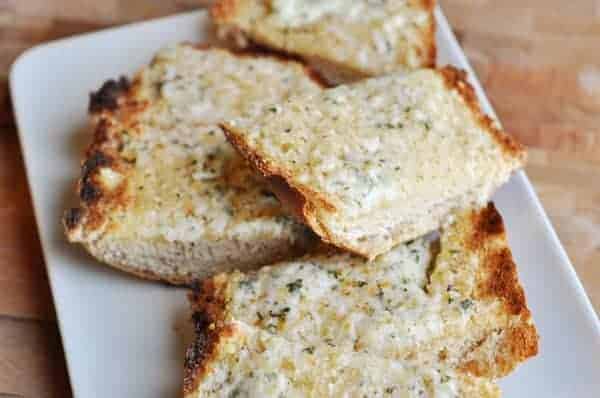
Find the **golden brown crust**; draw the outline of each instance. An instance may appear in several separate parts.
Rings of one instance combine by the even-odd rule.
[[[491,202],[484,208],[471,214],[473,230],[466,244],[469,249],[480,253],[481,263],[481,271],[484,276],[479,282],[477,293],[481,298],[499,298],[503,302],[508,313],[512,315],[530,316],[526,305],[525,294],[519,282],[516,265],[513,259],[512,254],[506,243],[506,236],[503,221],[495,206]],[[504,243],[498,245],[494,242]]]
[[[100,113],[105,110],[110,111],[116,110],[119,106],[119,102],[128,92],[131,86],[129,81],[125,76],[121,76],[118,80],[109,79],[103,84],[99,90],[90,94],[89,106],[88,109],[91,114]]]
[[[536,329],[532,322],[530,312],[527,306],[524,292],[518,278],[517,268],[507,242],[504,225],[501,216],[491,201],[487,206],[471,213],[471,231],[464,242],[466,249],[479,254],[480,263],[475,294],[475,300],[500,301],[503,308],[504,326],[495,331],[502,333],[494,353],[493,363],[473,358],[462,365],[462,369],[477,376],[489,376],[500,377],[510,372],[514,367],[528,358],[536,355],[538,351],[538,337]],[[475,346],[473,352],[480,347]]]
[[[474,88],[468,81],[466,71],[457,68],[449,65],[437,70],[443,77],[448,88],[456,90],[461,96],[466,104],[471,110],[474,116],[483,129],[489,132],[494,139],[501,147],[505,155],[512,158],[517,159],[524,164],[526,157],[526,148],[511,136],[499,129],[494,121],[481,110]]]
[[[524,323],[519,325],[502,330],[503,335],[500,341],[496,346],[493,358],[489,358],[494,362],[489,362],[489,360],[471,359],[460,364],[459,370],[466,373],[479,377],[485,377],[498,378],[508,375],[520,363],[538,354],[538,343],[539,337],[536,329],[533,324]],[[475,346],[472,351],[478,350],[479,346]],[[482,345],[485,339],[480,342]]]
[[[423,58],[424,60],[422,67],[427,68],[435,68],[437,56],[437,45],[435,36],[436,32],[436,25],[434,11],[436,4],[436,0],[412,0],[411,2],[416,6],[427,10],[430,16],[430,22],[423,31],[424,42],[427,53]],[[422,49],[418,49],[421,56],[422,54]]]

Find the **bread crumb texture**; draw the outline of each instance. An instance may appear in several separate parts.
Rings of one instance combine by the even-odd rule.
[[[228,138],[248,160],[266,175],[279,177],[300,198],[288,206],[296,208],[295,213],[327,242],[372,259],[400,242],[415,238],[439,227],[452,210],[485,203],[496,188],[507,180],[512,172],[523,164],[525,152],[522,147],[481,112],[463,72],[451,67],[438,70],[425,69],[409,73],[397,73],[290,99],[267,107],[253,117],[232,119],[223,124]]]
[[[435,397],[497,397],[500,393],[494,380],[507,374],[521,362],[537,353],[537,334],[528,311],[499,215],[491,204],[486,207],[461,213],[437,238],[432,235],[402,244],[370,263],[358,257],[332,249],[250,273],[221,274],[204,282],[191,297],[193,309],[205,324],[197,329],[199,343],[190,348],[186,365],[185,397],[239,396],[244,397],[281,396],[340,397],[344,396]]]
[[[141,70],[131,82],[124,78],[106,82],[100,90],[91,95],[90,107],[95,129],[93,142],[87,151],[79,184],[80,207],[67,212],[64,222],[70,241],[83,243],[92,253],[103,261],[143,276],[185,282],[194,277],[204,277],[229,263],[239,261],[241,265],[254,263],[263,264],[294,252],[294,247],[304,245],[310,236],[304,228],[287,216],[260,176],[255,175],[226,140],[218,123],[229,118],[254,115],[265,105],[286,100],[293,93],[318,92],[321,88],[303,65],[275,57],[236,53],[216,48],[196,48],[190,45],[177,45],[158,52],[150,65]]]

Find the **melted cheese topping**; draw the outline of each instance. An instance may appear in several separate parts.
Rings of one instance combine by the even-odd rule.
[[[359,247],[370,240],[392,242],[395,225],[418,217],[425,218],[427,211],[467,195],[482,203],[497,185],[506,180],[517,161],[509,168],[501,148],[488,131],[481,126],[471,110],[456,91],[447,89],[443,77],[434,70],[422,70],[407,74],[396,74],[327,90],[320,94],[293,98],[276,107],[265,107],[260,115],[250,118],[240,118],[229,122],[233,129],[243,135],[247,144],[264,158],[284,170],[286,175],[291,176],[290,184],[309,189],[328,201],[336,208],[336,212],[320,211],[319,220],[340,240],[347,242],[347,247]]]
[[[187,397],[214,396],[263,397],[494,397],[499,394],[492,381],[455,373],[464,356],[483,341],[493,340],[497,332],[491,332],[491,338],[481,338],[499,326],[498,302],[475,299],[476,277],[481,265],[477,253],[464,246],[462,227],[470,223],[470,212],[443,234],[438,242],[433,235],[400,246],[371,262],[346,254],[334,253],[307,256],[299,260],[283,263],[248,274],[236,273],[218,276],[214,280],[224,302],[224,323],[234,327],[234,333],[222,335],[222,342],[195,392]],[[488,352],[493,355],[493,341]]]
[[[472,303],[467,307],[462,303],[469,299],[457,291],[449,290],[433,294],[428,291],[428,273],[431,257],[429,240],[419,239],[407,245],[401,245],[370,263],[349,255],[310,258],[274,268],[267,267],[255,274],[237,274],[230,282],[230,313],[233,318],[282,336],[291,341],[300,342],[309,349],[329,346],[344,351],[369,353],[393,359],[413,358],[420,352],[427,352],[433,355],[432,361],[444,347],[438,343],[440,336],[464,330],[475,307]]]
[[[283,214],[278,202],[266,189],[266,184],[249,169],[226,141],[222,131],[216,124],[225,118],[253,115],[266,104],[285,100],[291,93],[319,91],[319,87],[307,76],[300,65],[267,58],[236,56],[219,49],[199,50],[184,45],[166,49],[157,54],[152,65],[140,73],[141,85],[138,101],[147,101],[149,105],[143,113],[122,126],[120,154],[128,166],[127,189],[132,204],[126,210],[112,215],[113,224],[118,225],[115,233],[122,236],[147,239],[160,238],[172,241],[218,240],[227,238],[268,237],[300,234],[304,230]],[[114,173],[105,177],[108,182],[116,181]]]
[[[370,355],[350,352],[343,352],[327,347],[314,350],[308,350],[302,346],[273,335],[238,323],[234,335],[225,339],[220,348],[219,355],[209,374],[194,394],[187,397],[237,397],[252,398],[275,397],[287,398],[324,397],[427,397],[446,398],[457,397],[459,392],[459,383],[454,371],[433,367],[426,369]]]

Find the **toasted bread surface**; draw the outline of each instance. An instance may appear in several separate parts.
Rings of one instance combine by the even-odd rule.
[[[451,66],[439,70],[425,69],[409,73],[398,73],[303,96],[297,96],[268,108],[253,117],[233,119],[222,124],[228,139],[262,174],[276,181],[275,191],[290,210],[327,242],[372,259],[400,242],[415,238],[439,227],[447,215],[455,209],[485,203],[495,188],[506,181],[512,172],[524,163],[525,149],[482,113],[464,73]]]
[[[405,388],[410,385],[419,386],[422,380],[435,391],[429,396],[444,396],[438,388],[449,388],[450,396],[496,396],[500,394],[492,381],[509,373],[518,364],[537,353],[538,336],[530,315],[507,241],[501,217],[493,205],[462,212],[442,230],[439,240],[433,235],[400,245],[372,262],[333,249],[245,274],[238,272],[219,275],[205,281],[191,298],[193,311],[213,319],[214,326],[241,325],[255,335],[276,336],[291,349],[315,356],[310,365],[319,372],[304,376],[312,383],[323,370],[345,368],[340,362],[328,363],[325,358],[354,358],[361,363],[380,363],[407,371],[401,379],[387,380],[387,388]],[[214,385],[216,376],[194,371],[188,366],[186,390],[190,397]],[[293,355],[289,362],[296,368],[307,359],[302,356],[280,353],[278,346],[264,343],[261,354],[277,359],[268,366],[282,366],[285,355]],[[263,381],[250,379],[237,368],[232,370],[235,380],[226,388],[248,388]],[[227,361],[209,360],[213,369],[228,368]],[[292,373],[286,383],[296,387],[298,373]],[[427,370],[445,376],[440,379],[427,379]],[[464,385],[477,385],[476,390],[460,392]],[[360,377],[366,377],[365,388],[371,388],[368,371]],[[228,354],[234,358],[240,348],[233,348]],[[343,396],[338,393],[321,396]]]
[[[205,376],[199,383],[188,383],[183,395],[187,398],[214,397],[345,397],[349,396],[366,397],[392,397],[396,396],[411,397],[472,397],[485,398],[498,397],[498,388],[489,380],[473,377],[467,377],[451,369],[425,368],[372,355],[352,352],[341,353],[334,347],[323,347],[313,350],[280,337],[244,324],[232,323],[223,332],[212,349],[199,357],[202,364],[196,368]],[[188,358],[197,358],[192,354]]]
[[[94,124],[94,139],[87,151],[78,188],[81,206],[67,211],[63,220],[69,241],[82,243],[91,254],[110,265],[144,277],[178,283],[185,283],[236,267],[247,268],[298,255],[315,241],[307,229],[290,219],[270,192],[265,181],[254,173],[226,141],[217,123],[227,118],[256,113],[264,104],[284,100],[293,93],[319,91],[321,86],[303,65],[269,56],[233,53],[223,49],[180,45],[159,51],[150,65],[140,71],[132,82],[125,78],[105,83],[100,90],[92,94],[89,108]]]
[[[212,6],[212,14],[221,34],[235,38],[239,45],[246,46],[252,43],[305,58],[327,73],[333,81],[345,81],[384,74],[400,69],[411,69],[434,66],[436,57],[435,42],[434,1],[408,0],[396,0],[381,2],[362,0],[336,0],[322,1],[300,0],[289,1],[275,0],[219,0]]]

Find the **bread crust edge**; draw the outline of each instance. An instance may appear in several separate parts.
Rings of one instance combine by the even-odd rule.
[[[527,305],[526,296],[518,275],[517,267],[508,244],[504,222],[500,214],[493,203],[489,202],[485,207],[471,211],[469,220],[472,227],[464,240],[465,249],[478,254],[480,261],[479,271],[484,275],[479,278],[474,297],[478,300],[499,300],[503,308],[503,312],[507,319],[503,336],[497,347],[493,364],[474,360],[467,361],[461,364],[461,370],[479,377],[502,377],[511,372],[514,368],[527,359],[536,355],[539,350],[539,335],[531,317],[531,313]]]
[[[527,155],[525,147],[513,137],[498,127],[496,122],[482,111],[474,87],[468,82],[467,71],[448,65],[438,69],[438,73],[442,76],[447,87],[451,90],[455,90],[461,97],[471,111],[477,122],[496,142],[502,149],[504,155],[517,160],[521,166],[525,163]]]

